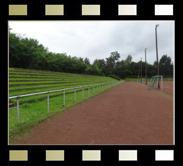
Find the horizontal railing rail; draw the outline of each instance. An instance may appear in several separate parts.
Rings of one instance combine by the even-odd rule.
[[[65,91],[70,90],[74,90],[74,99],[76,103],[76,90],[78,89],[82,89],[82,95],[84,100],[84,88],[88,88],[88,98],[90,95],[90,87],[93,87],[93,94],[95,93],[94,90],[94,89],[97,85],[97,92],[98,94],[98,90],[100,86],[100,91],[101,91],[103,87],[101,86],[110,85],[112,87],[117,84],[124,82],[122,81],[112,81],[114,82],[102,83],[90,85],[81,86],[77,87],[74,87],[62,89],[54,90],[41,92],[28,94],[13,96],[9,97],[9,99],[16,99],[17,101],[17,120],[19,124],[19,98],[31,96],[43,94],[47,94],[47,112],[49,115],[49,93],[59,92],[63,91],[63,105],[65,108]]]

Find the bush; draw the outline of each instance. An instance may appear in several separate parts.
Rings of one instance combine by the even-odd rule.
[[[121,80],[121,78],[119,76],[115,75],[109,75],[109,77],[119,80]]]

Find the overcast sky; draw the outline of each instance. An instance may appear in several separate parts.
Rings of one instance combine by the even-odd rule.
[[[83,58],[88,57],[92,63],[96,59],[104,59],[110,56],[110,52],[118,51],[120,54],[120,60],[125,59],[129,54],[132,55],[132,61],[138,62],[142,56],[142,61],[146,60],[145,59],[145,48],[147,48],[147,62],[153,64],[156,59],[155,34],[155,25],[159,23],[158,32],[158,51],[159,59],[164,55],[170,56],[174,63],[174,21],[9,21],[9,25],[13,32],[24,35],[29,38],[33,38],[38,40],[40,44],[41,44],[48,48],[49,51],[56,53],[66,53],[69,55]]]

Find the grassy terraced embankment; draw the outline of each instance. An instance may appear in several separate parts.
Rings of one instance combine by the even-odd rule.
[[[109,77],[77,74],[66,73],[46,71],[31,70],[25,69],[9,68],[9,97],[14,96],[33,93],[61,89],[72,87],[75,87],[95,84],[116,81],[118,81],[114,79]],[[9,137],[12,138],[15,134],[20,132],[25,126],[34,125],[48,117],[47,110],[47,94],[40,94],[42,95],[31,96],[27,97],[19,98],[20,108],[19,110],[20,114],[20,124],[17,123],[17,118],[16,99],[10,99],[9,101],[11,109],[9,109]],[[77,89],[77,96],[76,94],[77,102],[74,101],[74,90],[67,90],[66,93],[65,102],[66,106],[63,108],[63,92],[58,92],[50,93],[50,111],[49,116],[61,111],[62,112],[66,108],[68,108],[83,100],[82,91]],[[90,89],[90,96],[96,95],[100,90],[99,88],[95,87],[93,95],[93,88]],[[88,87],[84,91],[84,99],[88,98]],[[103,90],[109,89],[109,86],[105,86]]]

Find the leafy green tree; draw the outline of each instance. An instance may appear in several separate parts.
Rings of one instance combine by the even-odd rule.
[[[9,67],[19,67],[19,64],[18,63],[21,57],[19,56],[20,42],[20,37],[13,33],[9,33]]]
[[[130,55],[128,55],[124,62],[126,62],[124,63],[128,66],[131,64],[132,60],[132,56]]]
[[[132,61],[132,56],[129,54],[125,60],[119,60],[120,54],[116,51],[110,53],[110,56],[105,59],[96,59],[91,65],[89,58],[73,57],[64,53],[57,53],[49,52],[47,47],[46,48],[35,39],[25,37],[18,34],[12,33],[11,27],[9,30],[9,66],[12,67],[32,69],[49,70],[53,71],[66,72],[74,73],[98,75],[102,75],[109,76],[109,75],[118,76],[121,78],[125,78],[126,76],[130,76],[137,77],[139,70],[139,62],[137,63]],[[173,75],[173,64],[170,57],[163,55],[159,63],[160,70],[160,74],[165,75]],[[147,63],[148,72],[148,76],[152,76],[157,74],[157,65],[156,60],[153,65]],[[145,64],[146,63],[142,62],[142,68],[143,76],[145,73]]]
[[[112,74],[114,70],[115,65],[116,67],[116,62],[119,60],[120,56],[120,55],[116,50],[115,52],[111,52],[110,57],[108,58],[106,58],[106,75],[112,75]]]
[[[90,62],[89,58],[85,58],[84,61],[85,64],[89,64],[90,66]]]
[[[101,72],[100,71],[100,75],[105,75],[106,73],[106,63],[104,59],[98,59],[94,60],[94,63],[92,64],[97,65]]]
[[[173,65],[171,59],[171,57],[166,56],[168,55],[163,55],[160,60],[159,62],[159,66],[160,74],[163,75],[173,75]]]

